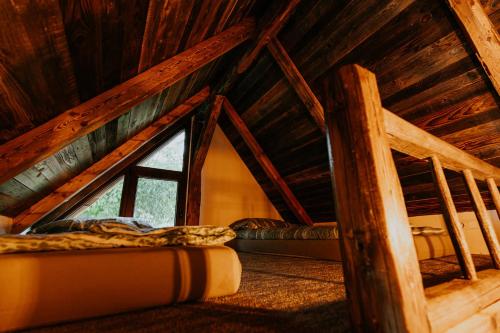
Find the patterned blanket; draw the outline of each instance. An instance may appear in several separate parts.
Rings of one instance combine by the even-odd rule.
[[[236,230],[237,239],[256,240],[334,240],[339,239],[339,231],[337,226],[297,226],[287,225],[289,226],[266,228]],[[444,230],[440,228],[426,227],[416,227],[412,226],[411,228],[413,236],[420,235],[436,235],[443,234]]]
[[[0,253],[31,252],[66,250],[97,249],[125,247],[155,247],[181,245],[220,245],[236,237],[235,232],[226,227],[204,226],[174,227],[154,229],[150,228],[144,229],[137,227],[112,228],[102,225],[94,224],[90,231],[79,231],[58,233],[17,235],[0,235]]]
[[[287,226],[289,227],[265,228],[258,229],[236,230],[237,238],[251,240],[324,240],[339,239],[339,232],[337,226],[323,226],[325,227],[318,226],[314,227],[306,226]]]

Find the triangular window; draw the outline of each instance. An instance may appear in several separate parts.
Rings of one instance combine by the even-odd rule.
[[[141,160],[128,167],[121,176],[110,183],[72,213],[71,216],[82,218],[105,218],[118,216],[142,218],[155,227],[164,227],[184,224],[184,214],[187,179],[186,175],[187,155],[184,151],[189,148],[187,130],[183,129],[175,134],[166,142],[148,154]]]

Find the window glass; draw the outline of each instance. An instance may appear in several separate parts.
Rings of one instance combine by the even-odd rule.
[[[138,181],[134,213],[134,217],[145,219],[154,227],[160,227],[175,226],[177,193],[177,182],[173,181],[168,181],[155,179],[139,178]]]
[[[182,131],[174,137],[161,147],[159,148],[149,156],[137,165],[147,167],[164,169],[176,171],[182,171],[183,165],[184,148],[185,138],[185,133],[186,132]]]
[[[77,217],[84,218],[100,218],[115,217],[119,216],[120,203],[121,199],[123,184],[123,178],[122,178],[114,184],[97,198],[92,204],[78,214]]]

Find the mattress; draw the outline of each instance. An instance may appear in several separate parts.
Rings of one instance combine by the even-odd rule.
[[[226,244],[237,251],[246,252],[297,256],[321,259],[340,261],[341,259],[340,243],[339,239],[318,239],[314,240],[308,239],[234,239]],[[446,234],[425,235],[421,234],[413,236],[418,258],[422,260],[441,257],[455,254],[450,237]]]
[[[225,246],[201,247],[130,248],[7,254],[0,255],[0,331],[17,329],[117,313],[178,302],[233,294],[238,290],[241,277],[241,265],[235,251]]]

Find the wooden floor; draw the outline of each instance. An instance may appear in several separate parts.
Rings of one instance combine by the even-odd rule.
[[[345,303],[345,294],[343,276],[341,263],[336,262],[279,256],[239,253],[244,268],[241,287],[236,295],[212,299],[207,302],[191,303],[161,307],[123,314],[47,327],[30,331],[49,333],[87,332],[299,332],[303,331],[314,332],[349,332],[348,315]],[[425,286],[434,285],[459,276],[459,267],[454,256],[420,262]],[[490,266],[489,257],[475,256],[474,260],[479,271]]]

